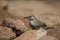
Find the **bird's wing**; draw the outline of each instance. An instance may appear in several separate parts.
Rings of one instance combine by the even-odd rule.
[[[44,27],[47,26],[44,22],[42,22],[38,21],[40,26]]]

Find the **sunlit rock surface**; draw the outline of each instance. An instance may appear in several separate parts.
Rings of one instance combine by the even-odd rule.
[[[47,31],[43,29],[39,29],[41,30],[31,30],[24,33],[20,36],[13,40],[38,40],[43,37],[47,35]]]
[[[7,40],[14,39],[16,36],[14,32],[13,34],[13,31],[11,29],[4,26],[0,26],[0,40]]]

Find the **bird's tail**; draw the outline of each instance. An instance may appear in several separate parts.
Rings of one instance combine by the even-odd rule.
[[[55,27],[46,26],[46,27],[43,28],[47,30],[51,29],[55,29]]]

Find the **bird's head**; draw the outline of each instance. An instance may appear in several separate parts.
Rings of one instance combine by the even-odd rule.
[[[30,16],[23,17],[28,19],[30,20],[32,20],[36,19],[34,15],[30,15]]]

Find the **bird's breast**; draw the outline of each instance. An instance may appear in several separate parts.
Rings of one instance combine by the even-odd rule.
[[[30,21],[30,24],[33,26],[38,26],[38,25],[37,21],[33,20],[35,21]]]

